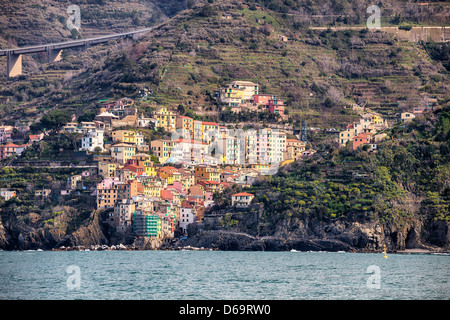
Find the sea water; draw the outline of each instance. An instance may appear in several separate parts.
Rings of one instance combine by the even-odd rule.
[[[49,251],[1,251],[0,256],[0,299],[112,299],[129,300],[143,299],[176,300],[182,299],[203,300],[241,299],[250,300],[312,300],[375,299],[379,300],[414,299],[450,299],[449,273],[450,256],[427,254],[389,254],[387,259],[380,253],[281,252],[193,251],[71,251],[67,252]]]

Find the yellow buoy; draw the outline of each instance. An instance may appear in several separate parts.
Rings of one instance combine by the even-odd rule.
[[[387,256],[386,249],[386,245],[384,245],[384,258],[389,258]]]

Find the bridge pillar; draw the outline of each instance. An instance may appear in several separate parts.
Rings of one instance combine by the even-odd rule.
[[[62,60],[62,49],[57,49],[47,48],[47,51],[48,63],[56,62]]]
[[[15,54],[12,52],[8,52],[7,57],[7,75],[9,78],[14,77],[21,75],[22,75],[22,54]]]

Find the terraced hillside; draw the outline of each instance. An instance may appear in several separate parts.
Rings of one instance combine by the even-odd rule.
[[[35,71],[26,75],[19,81],[6,82],[0,95],[11,98],[7,108],[10,121],[23,116],[23,110],[31,104],[40,108],[64,107],[81,114],[84,108],[94,107],[99,99],[124,96],[135,97],[145,88],[153,92],[148,102],[176,107],[181,104],[187,109],[218,121],[222,107],[214,103],[214,92],[223,84],[236,79],[256,81],[262,85],[262,91],[276,94],[284,97],[293,123],[298,125],[301,120],[308,120],[311,125],[343,127],[355,117],[354,113],[344,107],[356,103],[367,106],[388,116],[419,106],[448,103],[448,72],[440,61],[432,60],[425,45],[396,40],[392,35],[377,31],[359,30],[333,31],[329,30],[315,31],[297,23],[293,16],[301,8],[292,8],[285,15],[277,8],[257,2],[217,0],[193,2],[188,10],[183,11],[160,25],[155,31],[136,41],[125,40],[114,44],[92,48],[77,55],[68,55],[63,62],[51,65],[39,64],[30,59],[27,63],[35,66]],[[57,70],[64,80],[48,77]],[[448,50],[448,45],[443,45],[443,51]],[[311,4],[312,11],[318,9]]]

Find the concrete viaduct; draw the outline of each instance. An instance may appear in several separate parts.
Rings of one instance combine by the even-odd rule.
[[[148,28],[122,33],[78,40],[56,43],[46,44],[20,48],[12,49],[6,49],[0,50],[0,56],[7,56],[7,75],[9,78],[18,76],[22,74],[22,54],[32,54],[46,51],[49,63],[61,60],[61,56],[62,50],[72,48],[85,48],[112,40],[116,40],[121,38],[132,37],[138,34],[144,33],[152,30],[153,28]]]

